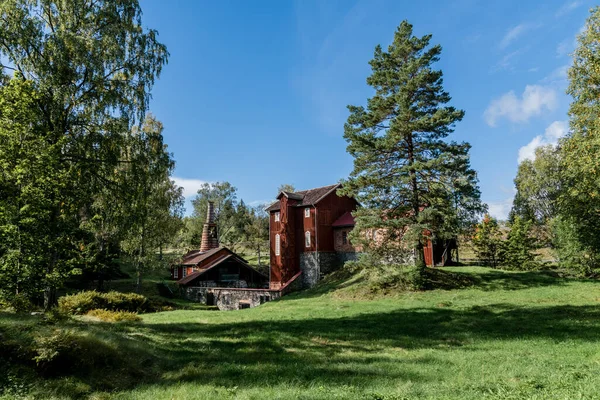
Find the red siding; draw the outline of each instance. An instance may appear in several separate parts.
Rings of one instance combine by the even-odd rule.
[[[325,251],[334,251],[334,233],[331,224],[345,213],[349,211],[354,211],[357,207],[357,203],[354,199],[346,197],[338,197],[334,190],[314,206],[294,207],[297,201],[288,199],[285,195],[280,198],[280,222],[275,222],[275,211],[270,212],[270,244],[271,288],[279,288],[292,278],[299,270],[299,253],[304,252]],[[275,237],[278,233],[280,235],[281,251],[281,256],[275,256]],[[309,248],[305,244],[305,233],[310,231],[311,241]],[[310,217],[305,217],[305,208],[310,209]]]
[[[317,239],[318,251],[335,251],[334,230],[332,224],[345,213],[355,211],[358,205],[355,199],[344,196],[345,197],[338,197],[335,191],[328,195],[317,204],[317,211],[316,211],[318,220],[317,233]]]
[[[431,240],[427,239],[427,241],[424,247],[424,254],[425,264],[428,266],[434,266],[433,253],[433,245]]]

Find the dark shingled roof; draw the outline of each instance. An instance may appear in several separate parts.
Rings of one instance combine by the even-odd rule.
[[[196,265],[208,257],[216,253],[225,247],[219,247],[204,252],[200,252],[199,250],[192,251],[187,253],[183,258],[179,264],[180,265],[188,266],[191,265]]]
[[[206,265],[202,266],[200,270],[194,272],[179,280],[176,283],[180,285],[185,285],[193,281],[198,277],[210,270],[230,259],[234,261],[238,264],[244,267],[253,271],[268,280],[267,276],[258,271],[247,263],[243,258],[232,252],[226,248],[222,247],[219,249],[226,249],[227,253],[214,260]]]
[[[322,187],[290,193],[291,192],[282,192],[278,195],[278,199],[283,195],[287,196],[289,198],[300,201],[300,203],[296,204],[295,207],[300,207],[310,205],[314,205],[317,203],[327,195],[341,186],[340,184],[335,184]],[[269,212],[275,211],[280,209],[280,201],[278,200],[265,209]]]

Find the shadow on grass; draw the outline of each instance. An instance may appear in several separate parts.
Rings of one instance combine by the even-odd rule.
[[[566,284],[570,281],[574,282],[578,280],[574,279],[561,278],[551,271],[538,271],[516,272],[497,270],[492,270],[486,269],[485,272],[480,272],[464,274],[469,276],[473,281],[475,286],[483,290],[489,291],[504,290],[518,290],[538,287],[557,286],[562,286]],[[456,272],[458,275],[463,273]]]
[[[451,361],[431,353],[420,357],[404,357],[406,351],[413,349],[432,349],[450,351],[464,346],[469,349],[480,340],[505,340],[529,338],[546,339],[555,341],[574,340],[597,343],[600,339],[600,306],[518,307],[514,305],[500,303],[487,306],[459,309],[444,307],[398,309],[388,312],[372,313],[336,318],[318,318],[278,320],[260,320],[213,324],[191,323],[120,325],[68,323],[65,328],[81,330],[85,341],[81,358],[93,353],[95,361],[87,361],[77,369],[69,369],[68,375],[75,378],[90,390],[121,391],[144,385],[168,387],[182,381],[224,387],[257,388],[290,382],[299,387],[322,385],[329,387],[368,384],[374,380],[428,382],[437,378],[419,366],[447,364],[443,368],[452,368]],[[65,381],[55,380],[51,385],[72,398],[82,396],[81,392],[63,387]],[[0,321],[10,316],[0,314]]]
[[[156,352],[157,357],[166,361],[162,368],[166,372],[159,384],[170,384],[181,381],[192,381],[220,386],[259,387],[292,380],[301,385],[353,385],[358,380],[379,378],[387,380],[408,379],[415,381],[426,381],[435,377],[417,373],[409,365],[423,363],[444,363],[441,359],[431,356],[420,358],[403,358],[401,368],[397,357],[407,350],[424,348],[450,351],[455,348],[469,345],[478,340],[538,338],[560,341],[569,339],[596,342],[600,340],[597,333],[600,328],[600,307],[588,306],[568,306],[521,308],[506,304],[496,304],[485,307],[474,307],[462,310],[443,308],[400,309],[391,312],[370,314],[333,319],[313,319],[278,321],[263,321],[210,325],[185,323],[174,326],[167,324],[146,324],[143,329]]]

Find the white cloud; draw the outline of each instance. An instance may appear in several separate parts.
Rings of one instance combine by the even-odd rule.
[[[513,197],[508,198],[498,202],[488,202],[488,213],[493,217],[499,220],[507,220],[510,211],[512,207]]]
[[[541,80],[541,82],[548,84],[564,86],[567,82],[569,65],[568,64],[557,68],[548,75]]]
[[[531,30],[539,28],[541,24],[526,23],[522,23],[509,29],[501,41],[499,45],[501,49],[503,49],[510,45],[512,42],[521,36],[525,33]]]
[[[526,159],[533,160],[535,157],[535,151],[538,147],[548,145],[556,145],[559,139],[568,133],[568,121],[555,121],[547,127],[543,135],[539,135],[535,137],[526,145],[520,148],[518,154],[518,162],[520,163]]]
[[[513,90],[492,101],[484,113],[484,118],[489,126],[494,127],[498,119],[506,118],[512,122],[517,123],[527,122],[532,117],[541,114],[545,109],[551,111],[555,109],[557,105],[557,96],[555,90],[548,87],[537,85],[527,85],[521,97],[517,97]]]
[[[495,72],[501,70],[514,70],[513,62],[516,58],[527,50],[527,48],[522,48],[504,55],[498,62],[493,68],[492,66],[491,72]]]
[[[574,10],[583,4],[583,1],[579,0],[574,0],[576,1],[570,1],[566,3],[557,11],[555,15],[557,18],[567,14]]]
[[[558,44],[556,51],[558,57],[562,57],[569,54],[572,51],[573,47],[573,40],[571,39],[565,39]]]
[[[202,186],[204,184],[209,182],[195,179],[191,179],[176,177],[172,177],[172,179],[176,184],[184,189],[183,193],[184,197],[189,198],[195,196],[197,192]]]

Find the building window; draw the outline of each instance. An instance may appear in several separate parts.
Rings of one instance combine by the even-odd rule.
[[[275,212],[274,216],[274,220],[275,222],[279,222],[280,220],[280,212]]]
[[[182,269],[182,277],[186,278],[185,277],[187,276],[187,269],[188,268],[184,267]]]
[[[308,206],[306,209],[305,207],[304,214],[305,218],[309,218],[310,216],[310,209]]]
[[[311,246],[311,236],[310,231],[306,231],[305,234],[305,247],[307,247],[307,248]]]
[[[275,236],[275,254],[276,256],[280,256],[280,236],[281,235],[277,234]]]
[[[173,275],[174,279],[178,279],[178,270],[179,270],[176,266],[173,271]]]
[[[346,245],[348,242],[347,233],[348,232],[344,231],[342,233],[342,244]]]

